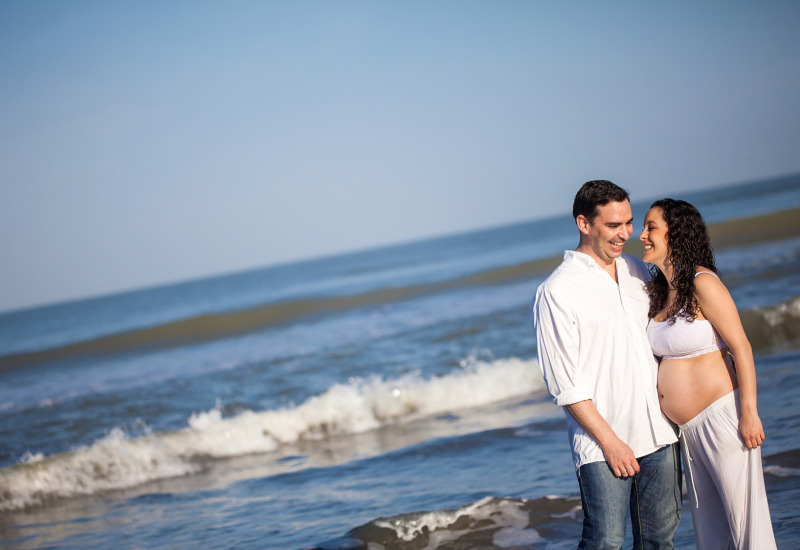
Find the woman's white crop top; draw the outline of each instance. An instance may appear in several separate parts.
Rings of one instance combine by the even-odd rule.
[[[677,317],[672,325],[668,321],[658,322],[651,319],[647,327],[647,336],[654,354],[665,359],[683,359],[690,358],[726,348],[726,343],[708,320],[695,320],[691,322],[682,317]],[[695,274],[707,273],[717,276],[712,272],[702,271]]]

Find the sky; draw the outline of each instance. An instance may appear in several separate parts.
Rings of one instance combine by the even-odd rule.
[[[588,179],[609,179],[629,190],[634,200],[800,172],[800,1],[659,2],[406,0],[402,1],[81,1],[3,0],[0,4],[0,312],[19,309],[551,216],[569,211],[576,189]]]

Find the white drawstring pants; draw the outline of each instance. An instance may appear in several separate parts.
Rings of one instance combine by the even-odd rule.
[[[679,428],[684,466],[692,504],[691,510],[697,550],[763,550],[776,549],[763,476],[760,447],[748,450],[739,434],[740,403],[738,389],[714,402],[694,418]]]

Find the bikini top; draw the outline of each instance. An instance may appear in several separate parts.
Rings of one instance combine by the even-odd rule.
[[[722,349],[728,347],[710,321],[696,319],[691,322],[682,317],[677,317],[672,325],[669,321],[657,322],[652,318],[647,327],[647,336],[654,354],[665,359],[687,359]],[[713,272],[701,271],[694,275],[706,273],[716,276]]]

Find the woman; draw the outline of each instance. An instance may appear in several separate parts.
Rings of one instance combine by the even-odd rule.
[[[658,391],[661,407],[666,416],[679,426],[686,474],[692,501],[692,514],[697,549],[776,549],[763,479],[760,447],[765,437],[756,406],[756,376],[752,350],[729,292],[717,275],[706,225],[696,208],[684,201],[664,199],[654,202],[646,215],[640,239],[644,245],[644,261],[654,265],[652,279],[647,287],[651,300],[647,333],[655,355],[661,357],[658,374]]]

